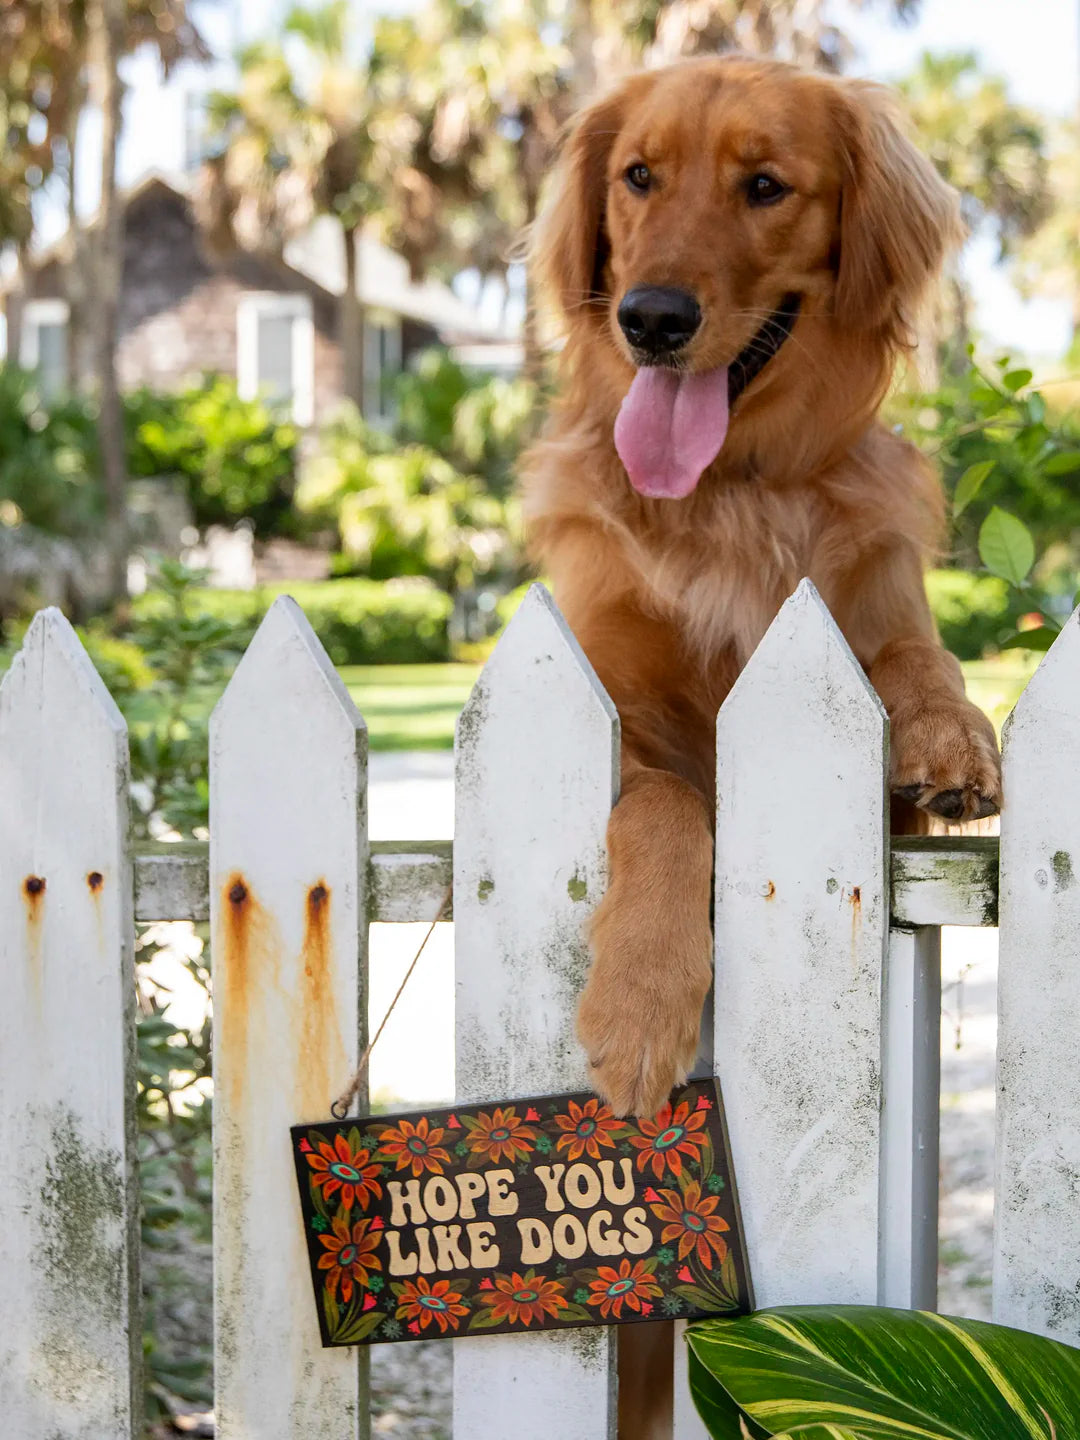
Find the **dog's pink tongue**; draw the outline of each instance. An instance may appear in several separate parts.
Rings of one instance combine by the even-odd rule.
[[[728,429],[728,367],[697,374],[683,374],[664,367],[640,368],[621,406],[614,428],[615,447],[635,488],[643,495],[656,498],[683,498],[693,491],[706,467],[718,456]]]

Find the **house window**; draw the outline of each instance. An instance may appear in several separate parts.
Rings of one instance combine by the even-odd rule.
[[[21,367],[34,373],[43,398],[47,400],[54,399],[68,388],[68,328],[69,306],[63,299],[29,300],[23,309],[21,342],[19,360]]]
[[[364,415],[372,424],[390,426],[396,417],[396,382],[402,367],[401,320],[388,312],[368,311],[365,318],[364,341]]]
[[[246,296],[239,303],[237,327],[238,355],[237,375],[240,394],[248,400],[260,396],[289,413],[296,423],[309,426],[314,420],[314,330],[311,301],[307,296],[260,293]]]

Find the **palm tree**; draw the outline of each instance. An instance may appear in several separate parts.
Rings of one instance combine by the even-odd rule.
[[[213,244],[279,253],[287,241],[320,214],[332,216],[341,227],[345,280],[339,319],[346,395],[360,405],[363,397],[363,317],[359,283],[360,233],[379,200],[380,148],[374,141],[368,72],[352,53],[348,28],[349,0],[332,0],[320,9],[297,8],[285,19],[284,34],[301,43],[301,53],[294,67],[281,43],[255,45],[241,56],[238,90],[211,96],[209,120],[219,139],[219,152],[204,165],[197,203],[200,219]]]
[[[1050,209],[1045,127],[1038,116],[1011,101],[1003,78],[981,75],[973,52],[935,56],[924,52],[912,74],[900,84],[921,143],[944,178],[960,192],[963,215],[970,229],[989,223],[995,230],[1001,258],[1014,255],[1019,245],[1040,226]],[[950,341],[946,353],[952,366],[964,367],[970,328],[970,298],[959,270],[954,266],[948,278],[950,301],[943,318]]]

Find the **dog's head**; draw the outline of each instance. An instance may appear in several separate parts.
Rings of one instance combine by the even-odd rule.
[[[627,391],[614,434],[632,483],[644,494],[674,498],[689,494],[725,442],[731,404],[740,412],[770,392],[779,401],[819,359],[826,334],[890,359],[910,340],[912,314],[960,229],[956,196],[902,133],[888,91],[864,82],[838,81],[774,63],[728,58],[694,61],[633,77],[579,115],[568,135],[547,208],[537,228],[533,258],[541,288],[553,298],[570,330],[607,349]]]

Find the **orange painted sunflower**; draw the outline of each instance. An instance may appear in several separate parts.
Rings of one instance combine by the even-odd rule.
[[[377,1248],[380,1237],[378,1233],[368,1234],[369,1220],[360,1220],[350,1226],[346,1215],[339,1214],[332,1220],[332,1233],[318,1236],[319,1242],[327,1252],[319,1258],[318,1269],[327,1271],[326,1288],[330,1295],[336,1297],[340,1285],[341,1298],[346,1304],[352,1298],[354,1283],[362,1289],[367,1285],[368,1271],[382,1268],[380,1259],[372,1252]]]
[[[397,1318],[419,1323],[421,1331],[436,1323],[442,1334],[459,1327],[459,1317],[468,1314],[468,1307],[461,1303],[464,1294],[452,1289],[448,1280],[437,1280],[432,1286],[425,1277],[421,1276],[414,1282],[407,1282],[394,1288],[399,1298]]]
[[[412,1176],[419,1177],[425,1170],[441,1174],[443,1163],[450,1163],[450,1154],[441,1145],[446,1132],[441,1128],[430,1126],[427,1117],[421,1117],[415,1124],[403,1118],[396,1127],[389,1127],[383,1131],[379,1143],[379,1154],[394,1161],[396,1170],[411,1169]]]
[[[495,1276],[494,1290],[481,1293],[479,1299],[490,1308],[492,1316],[499,1321],[520,1322],[527,1326],[534,1320],[542,1323],[544,1316],[557,1317],[559,1309],[567,1308],[568,1303],[562,1294],[558,1282],[538,1276],[532,1268],[523,1275],[516,1273]]]
[[[313,1172],[312,1183],[328,1199],[341,1190],[341,1206],[348,1211],[358,1198],[361,1208],[366,1208],[369,1196],[382,1197],[382,1188],[377,1178],[381,1172],[380,1165],[371,1163],[371,1153],[365,1149],[353,1150],[344,1136],[339,1133],[335,1138],[333,1145],[326,1141],[319,1141],[318,1152],[304,1155]]]
[[[630,1309],[640,1312],[644,1302],[660,1297],[663,1292],[646,1266],[646,1262],[639,1260],[631,1264],[629,1259],[623,1258],[617,1270],[611,1267],[597,1267],[598,1280],[590,1282],[590,1294],[587,1301],[589,1305],[598,1306],[602,1317],[606,1318],[610,1315],[619,1318],[624,1304]]]
[[[623,1122],[614,1117],[610,1107],[593,1097],[580,1106],[572,1100],[568,1102],[567,1113],[555,1117],[555,1125],[564,1132],[557,1141],[556,1152],[566,1151],[567,1160],[574,1161],[586,1155],[593,1159],[599,1159],[601,1146],[614,1148],[615,1142],[612,1137],[625,1129]]]
[[[630,1138],[630,1144],[638,1150],[637,1163],[638,1170],[645,1170],[650,1164],[655,1178],[661,1179],[667,1169],[677,1178],[682,1172],[684,1156],[695,1160],[708,1139],[704,1129],[707,1111],[692,1111],[687,1100],[680,1103],[673,1114],[671,1103],[666,1104],[654,1119],[639,1119],[637,1123],[639,1134]]]
[[[664,1225],[661,1235],[662,1244],[678,1238],[678,1258],[683,1260],[696,1250],[698,1260],[706,1270],[711,1270],[713,1253],[721,1264],[728,1254],[728,1245],[722,1234],[731,1228],[723,1218],[715,1214],[719,1204],[718,1197],[702,1197],[700,1183],[693,1181],[686,1186],[684,1193],[669,1189],[660,1190],[663,1203],[651,1205],[652,1212]]]
[[[472,1152],[492,1162],[506,1160],[513,1164],[527,1156],[534,1148],[537,1132],[519,1118],[513,1106],[496,1108],[492,1114],[481,1113],[477,1118],[464,1117],[464,1123],[468,1130],[466,1143]]]

